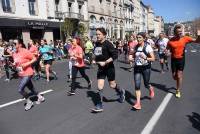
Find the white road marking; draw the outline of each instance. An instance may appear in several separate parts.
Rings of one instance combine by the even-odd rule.
[[[157,122],[161,116],[170,100],[173,95],[172,93],[168,93],[165,97],[160,105],[154,114],[145,127],[142,131],[141,134],[151,134],[152,131]]]
[[[20,99],[13,101],[0,105],[0,109],[4,107],[18,103],[24,101],[26,99]],[[42,92],[39,93],[41,94],[45,94],[53,91],[54,90],[50,89]]]
[[[197,52],[196,50],[191,50],[192,53]]]

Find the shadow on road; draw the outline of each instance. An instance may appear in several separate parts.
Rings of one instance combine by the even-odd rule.
[[[129,64],[129,62],[127,61],[117,59],[119,60],[116,61],[124,64]]]
[[[128,67],[129,68],[124,67],[120,67],[120,69],[124,69],[122,70],[130,72],[130,69],[132,68]]]
[[[87,96],[89,99],[90,97],[94,105],[97,105],[98,101],[98,96],[96,92],[92,91],[87,91]]]
[[[190,119],[189,120],[192,124],[193,128],[198,129],[196,130],[200,131],[200,115],[198,113],[192,112],[192,115],[188,115],[186,116]]]
[[[176,88],[174,87],[167,88],[166,85],[154,83],[151,83],[152,86],[156,88],[165,92],[174,94],[175,93],[170,90],[176,90]]]
[[[131,100],[136,100],[136,97],[132,95],[129,91],[126,90],[125,94],[126,98],[126,101],[131,105],[133,105],[133,101]]]
[[[125,101],[131,105],[133,105],[134,102],[132,101],[137,99],[136,98],[136,97],[130,93],[130,92],[126,90],[125,95]],[[87,91],[87,97],[90,97],[94,105],[96,105],[98,102],[98,96],[96,92],[92,91]],[[103,102],[115,102],[120,100],[117,99],[109,99],[105,97],[103,97]],[[141,100],[150,99],[148,96],[145,96],[141,98]]]
[[[151,67],[151,70],[155,72],[160,72],[160,70],[156,69]]]
[[[75,82],[76,91],[78,89],[88,89],[88,87],[81,86],[80,83],[81,82]],[[71,87],[71,84],[68,86]]]

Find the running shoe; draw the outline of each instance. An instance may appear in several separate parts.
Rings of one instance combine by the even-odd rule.
[[[125,90],[123,88],[119,95],[119,102],[122,103],[125,101]]]
[[[127,70],[130,72],[134,71],[133,70],[132,66],[130,69]]]
[[[181,94],[180,90],[176,90],[176,92],[175,96],[178,98],[182,97],[181,96]]]
[[[159,73],[164,74],[165,72],[163,70]]]
[[[92,81],[91,80],[88,84],[88,89],[91,89],[92,85]]]
[[[38,98],[36,102],[36,104],[40,104],[45,101],[45,99],[42,95],[38,94],[37,98],[38,96]]]
[[[57,80],[58,79],[57,74],[55,71],[52,71],[52,72],[54,76],[54,80]]]
[[[30,110],[33,106],[33,102],[29,99],[27,99],[27,102],[25,106],[25,111],[26,111]]]
[[[8,82],[11,80],[7,78],[3,81]]]
[[[135,103],[135,105],[131,107],[137,110],[141,110],[141,104],[139,103]]]
[[[95,108],[91,109],[92,111],[92,112],[96,113],[103,112],[103,107],[102,103],[98,103],[100,104],[97,104]]]
[[[75,95],[75,91],[71,90],[67,92],[69,96],[70,95]]]
[[[149,93],[150,98],[153,99],[155,95],[154,91],[154,87],[152,86],[150,86]]]

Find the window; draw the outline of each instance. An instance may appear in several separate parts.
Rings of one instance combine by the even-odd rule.
[[[55,0],[55,9],[57,13],[59,10],[58,11],[59,7],[59,0]]]
[[[81,14],[81,11],[82,5],[79,5],[79,14]]]
[[[93,15],[91,15],[90,18],[90,22],[92,23],[96,23],[96,17]]]
[[[10,0],[2,0],[2,5],[4,13],[5,12],[11,12],[12,11],[11,8]]]
[[[104,24],[105,23],[105,19],[102,17],[100,17],[100,24]]]
[[[29,11],[30,15],[36,15],[36,0],[28,0],[29,7]]]
[[[71,9],[72,3],[68,2],[69,13],[70,11],[71,13]]]

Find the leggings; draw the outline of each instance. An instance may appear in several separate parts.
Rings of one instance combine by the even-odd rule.
[[[78,71],[79,71],[82,77],[89,83],[90,83],[90,79],[89,78],[85,73],[85,67],[80,67],[72,66],[72,77],[71,90],[75,91],[76,89],[76,85],[75,87],[76,83],[76,78]]]
[[[134,69],[134,78],[135,86],[135,90],[140,90],[141,82],[141,77],[143,77],[145,87],[148,89],[150,88],[150,84],[149,83],[150,79],[151,69],[149,66],[143,66],[139,67],[137,65]]]
[[[19,85],[18,92],[26,99],[31,95],[35,95],[39,94],[36,92],[32,82],[31,79],[32,76],[24,76],[20,78],[22,79],[21,80]],[[24,91],[26,86],[27,88],[28,86],[28,88],[31,92],[32,93],[28,94]]]

